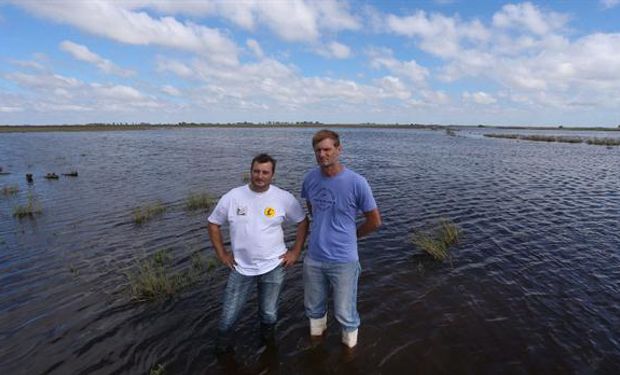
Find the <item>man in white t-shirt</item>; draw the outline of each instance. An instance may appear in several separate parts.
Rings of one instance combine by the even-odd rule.
[[[232,189],[221,198],[208,219],[208,231],[218,259],[231,270],[224,293],[221,317],[218,328],[218,340],[215,351],[224,352],[232,349],[232,331],[242,309],[254,285],[257,287],[262,339],[268,341],[273,340],[278,308],[278,301],[284,278],[284,268],[292,266],[300,256],[305,240],[308,228],[308,222],[304,210],[292,194],[271,184],[275,172],[276,160],[266,154],[260,154],[253,159],[251,165],[251,178],[249,184]],[[296,223],[297,227],[294,245],[288,250],[284,241],[282,225],[284,221]],[[225,222],[229,223],[232,252],[227,250],[224,245],[220,228]]]

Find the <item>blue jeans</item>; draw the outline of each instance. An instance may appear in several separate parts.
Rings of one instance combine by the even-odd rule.
[[[222,311],[218,329],[221,333],[226,334],[231,330],[239,317],[240,313],[255,285],[258,291],[259,317],[261,324],[270,325],[276,324],[277,316],[279,295],[283,284],[285,273],[282,265],[278,265],[275,269],[262,275],[250,276],[243,275],[234,270],[230,272],[227,284],[224,293]]]
[[[327,312],[327,305],[330,288],[333,293],[334,309],[335,317],[345,331],[354,331],[360,326],[360,320],[357,308],[357,292],[358,280],[361,269],[359,262],[340,263],[322,262],[306,257],[303,264],[304,294],[304,304],[307,317],[314,319],[322,318]]]

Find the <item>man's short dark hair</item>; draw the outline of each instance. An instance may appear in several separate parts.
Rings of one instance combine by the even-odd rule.
[[[338,133],[328,129],[324,129],[319,131],[313,136],[312,140],[312,144],[313,148],[319,143],[325,139],[332,139],[334,142],[334,146],[338,147],[340,145],[340,141]]]
[[[251,166],[251,171],[255,163],[261,163],[259,164],[271,162],[272,166],[272,173],[275,173],[276,161],[274,158],[269,155],[265,153],[262,153],[257,155],[252,159]]]

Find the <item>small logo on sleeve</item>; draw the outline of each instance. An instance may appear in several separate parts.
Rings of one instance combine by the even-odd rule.
[[[275,209],[271,207],[268,207],[264,209],[264,213],[268,218],[272,218],[276,215],[276,211]]]

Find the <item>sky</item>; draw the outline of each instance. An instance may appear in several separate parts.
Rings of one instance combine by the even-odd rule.
[[[0,124],[30,124],[133,123],[315,121],[326,123],[402,123],[519,126],[593,126],[616,127],[620,124],[620,0],[576,0],[528,2],[453,0],[401,1],[295,0],[177,0],[0,0]]]

